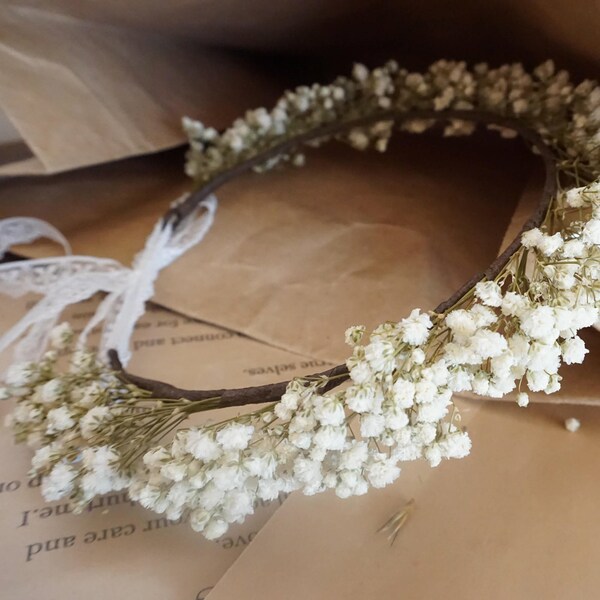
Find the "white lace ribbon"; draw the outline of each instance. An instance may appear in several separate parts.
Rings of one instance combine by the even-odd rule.
[[[172,223],[157,222],[143,249],[135,258],[131,269],[114,260],[84,256],[65,256],[0,264],[0,292],[17,297],[33,291],[44,296],[22,319],[0,337],[0,352],[19,340],[16,349],[16,361],[35,360],[41,356],[47,344],[49,334],[68,305],[83,301],[101,291],[108,294],[100,304],[96,312],[81,334],[80,343],[84,343],[90,331],[100,323],[104,323],[99,349],[99,355],[105,357],[108,349],[115,347],[124,366],[130,358],[129,342],[135,323],[145,310],[145,303],[154,294],[154,283],[160,271],[204,238],[213,223],[217,204],[216,198],[211,196],[199,204],[198,208],[174,229]],[[31,231],[24,225],[20,230],[25,233],[21,239],[11,234],[6,246],[33,240]],[[45,231],[44,235],[58,241],[63,236],[49,224],[47,229],[39,228],[38,232]],[[19,230],[14,223],[18,218],[0,221],[0,236],[6,221],[12,221],[11,232]],[[4,238],[0,238],[0,249],[5,246]]]
[[[53,240],[62,246],[66,254],[71,254],[71,249],[67,240],[58,229],[46,222],[40,219],[29,217],[17,217],[0,220],[0,259],[11,246],[21,244],[28,244],[40,238],[45,238]]]

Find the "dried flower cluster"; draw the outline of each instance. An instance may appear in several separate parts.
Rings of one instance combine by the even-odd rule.
[[[286,92],[271,111],[261,108],[249,111],[221,134],[200,122],[187,118],[182,121],[191,142],[185,171],[201,185],[244,161],[323,125],[346,123],[376,114],[405,114],[417,111],[476,110],[516,119],[535,130],[570,162],[575,158],[579,168],[594,173],[600,161],[600,88],[595,81],[586,80],[577,85],[571,83],[567,71],[556,71],[552,61],[547,61],[530,73],[520,64],[505,65],[493,70],[486,64],[478,64],[470,71],[464,62],[439,60],[423,74],[401,69],[394,60],[372,71],[360,64],[356,64],[351,77],[338,77],[329,85],[314,84]],[[334,135],[359,150],[371,148],[384,152],[394,129],[394,121],[383,118],[380,122]],[[271,168],[284,160],[300,166],[305,164],[301,149],[293,148],[256,167],[260,171]],[[435,120],[421,118],[400,122],[397,128],[414,133],[424,132],[435,124]],[[445,135],[468,135],[474,131],[474,123],[455,118],[444,129]],[[325,135],[307,144],[318,147],[332,136]],[[501,133],[508,137],[517,135],[512,130],[502,129]]]
[[[49,500],[68,497],[80,508],[95,495],[127,487],[131,498],[173,520],[189,512],[191,527],[212,539],[222,536],[231,522],[242,521],[257,503],[297,489],[308,495],[331,489],[342,499],[393,483],[400,473],[400,463],[423,458],[435,467],[444,459],[464,457],[472,446],[451,401],[454,393],[466,392],[497,399],[515,391],[519,406],[528,405],[528,391],[553,393],[561,387],[560,365],[583,362],[587,350],[577,331],[594,324],[600,316],[600,193],[599,166],[600,90],[588,81],[574,87],[563,72],[556,73],[548,62],[529,75],[519,65],[492,70],[482,65],[469,73],[463,64],[440,61],[424,75],[410,74],[391,63],[371,72],[359,64],[352,79],[339,78],[330,86],[314,86],[287,93],[271,113],[259,108],[221,135],[194,122],[186,123],[193,137],[188,171],[204,182],[262,149],[321,124],[356,117],[392,107],[406,111],[422,107],[475,109],[517,117],[540,133],[558,154],[561,176],[571,183],[551,203],[543,225],[524,234],[521,246],[494,280],[481,281],[444,314],[416,310],[399,322],[383,323],[366,338],[364,327],[350,327],[345,336],[353,351],[347,363],[351,381],[344,388],[327,391],[332,377],[299,378],[292,381],[279,402],[268,404],[249,414],[198,428],[178,429],[170,442],[157,446],[159,440],[182,424],[189,415],[219,406],[219,397],[200,401],[155,399],[133,385],[126,385],[90,354],[76,349],[66,373],[57,370],[56,350],[49,351],[40,363],[11,367],[3,394],[18,399],[9,421],[17,438],[37,448],[31,466],[43,479],[42,493]],[[354,147],[384,150],[393,124],[383,122],[371,128],[354,130],[346,137]],[[56,349],[70,349],[71,331],[64,325],[53,333]],[[469,133],[470,125],[452,122],[447,134]],[[411,121],[406,125],[412,132],[426,129],[431,123]]]
[[[23,442],[36,450],[32,460],[31,476],[42,475],[42,493],[47,500],[56,500],[67,497],[73,502],[75,513],[97,495],[127,488],[135,466],[148,447],[149,442],[163,436],[183,422],[191,411],[197,410],[197,404],[183,399],[179,401],[150,400],[148,392],[123,383],[92,353],[81,349],[73,350],[73,332],[66,322],[53,329],[50,348],[38,363],[17,363],[8,369],[0,396],[17,398],[16,409],[6,417],[6,425],[12,428],[17,442]],[[62,369],[58,355],[69,355],[68,368]]]

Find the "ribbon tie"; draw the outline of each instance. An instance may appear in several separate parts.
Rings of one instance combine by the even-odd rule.
[[[42,294],[43,298],[18,322],[0,337],[0,353],[18,340],[14,357],[20,361],[39,359],[47,344],[50,332],[67,306],[89,298],[101,291],[107,293],[79,338],[79,343],[84,344],[90,331],[100,323],[104,323],[98,354],[104,357],[109,348],[115,348],[125,366],[131,357],[129,342],[135,323],[144,312],[146,302],[154,294],[154,283],[160,271],[202,240],[213,224],[218,201],[213,195],[199,204],[197,209],[175,227],[172,222],[158,222],[146,242],[144,249],[135,256],[131,269],[112,259],[71,255],[67,241],[55,227],[37,219],[19,218],[0,220],[0,252],[8,249],[11,245],[30,242],[40,237],[48,237],[62,244],[68,255],[0,264],[0,292],[16,297],[32,292]]]

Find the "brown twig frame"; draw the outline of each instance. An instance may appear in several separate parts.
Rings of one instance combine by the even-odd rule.
[[[501,271],[520,246],[522,233],[538,226],[543,222],[549,206],[558,189],[558,173],[554,153],[537,132],[528,128],[519,120],[481,111],[469,110],[448,110],[441,112],[430,110],[419,110],[404,112],[385,110],[360,118],[332,123],[288,139],[238,164],[229,170],[219,174],[202,187],[191,193],[185,201],[169,210],[164,217],[164,223],[172,222],[175,227],[198,207],[199,203],[227,182],[276,156],[286,154],[315,139],[338,135],[354,128],[368,126],[381,121],[391,121],[397,124],[419,119],[427,119],[437,121],[461,120],[512,129],[516,132],[539,153],[545,165],[545,182],[541,198],[533,213],[524,224],[518,234],[501,254],[484,271],[473,276],[451,296],[436,307],[433,312],[440,314],[456,304],[478,282],[484,279],[494,279]],[[164,399],[186,399],[193,401],[219,398],[219,408],[278,401],[285,391],[289,381],[237,389],[193,390],[179,388],[167,383],[134,375],[124,370],[115,350],[108,350],[110,365],[124,383],[132,384],[151,393],[152,397]],[[349,378],[347,366],[342,364],[322,372],[306,376],[313,378],[321,377],[332,378],[324,385],[323,392],[341,384]]]

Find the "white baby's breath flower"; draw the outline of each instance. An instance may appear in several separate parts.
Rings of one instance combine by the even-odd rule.
[[[359,63],[355,63],[353,69],[352,73],[355,79],[360,82],[364,82],[369,76],[369,71],[367,67],[363,64]]]
[[[55,451],[52,445],[46,445],[39,448],[35,453],[33,457],[31,462],[33,470],[36,471],[43,469],[49,465],[53,456],[54,456]]]
[[[112,474],[119,461],[119,455],[113,447],[106,445],[90,447],[84,449],[82,453],[82,462],[87,469],[98,472],[98,471],[109,472]]]
[[[419,380],[415,385],[415,400],[417,404],[420,404],[432,402],[438,394],[438,386],[431,381],[427,380]]]
[[[501,289],[499,285],[493,281],[486,281],[482,282],[478,282],[475,287],[475,294],[485,305],[493,307],[499,307],[502,303],[503,298]]]
[[[294,411],[298,408],[301,398],[301,391],[290,385],[286,391],[282,396],[280,400],[280,404],[288,411]]]
[[[313,437],[312,433],[306,432],[295,432],[289,434],[289,441],[296,447],[301,449],[306,450],[310,447],[312,443]]]
[[[572,417],[565,420],[565,428],[570,432],[577,432],[580,428],[581,424],[579,420],[575,418]]]
[[[385,455],[378,455],[368,466],[366,470],[367,478],[373,487],[378,488],[385,487],[397,479],[400,474],[400,468],[391,460],[386,458]]]
[[[501,355],[507,348],[507,341],[500,333],[485,329],[480,329],[471,338],[469,343],[474,352],[483,360]]]
[[[393,398],[399,408],[410,408],[413,404],[415,396],[416,388],[415,384],[411,381],[401,378],[400,378],[393,384]]]
[[[535,371],[544,371],[550,374],[556,373],[560,365],[561,348],[556,344],[547,344],[543,342],[534,341],[530,346],[529,355],[529,359],[527,365],[528,369]]]
[[[326,450],[342,450],[346,439],[346,429],[342,427],[325,426],[320,428],[315,434],[313,440],[315,445]]]
[[[563,245],[563,240],[561,234],[557,232],[557,233],[551,236],[549,235],[543,235],[541,240],[537,245],[538,249],[546,256],[550,256],[559,250]]]
[[[498,397],[502,397],[502,394],[496,392],[496,389],[492,378],[488,375],[482,372],[480,372],[474,377],[472,385],[472,391],[476,394],[481,396]]]
[[[431,467],[437,467],[441,462],[443,457],[442,450],[439,444],[433,444],[426,448],[424,452],[424,456],[428,461]]]
[[[581,187],[569,189],[565,194],[565,200],[568,206],[575,208],[583,207],[585,201],[584,197],[582,193],[586,188]]]
[[[548,306],[537,306],[523,312],[521,320],[521,328],[525,334],[534,339],[542,340],[552,335],[555,330],[555,316],[552,307]]]
[[[9,367],[4,378],[7,385],[17,388],[24,387],[30,384],[34,380],[35,374],[35,366],[31,363],[16,363]]]
[[[419,405],[416,415],[417,421],[420,422],[436,423],[443,419],[448,413],[447,403],[443,401],[437,401],[436,401]]]
[[[572,326],[576,329],[581,329],[593,326],[598,321],[600,316],[598,307],[589,305],[590,306],[577,306],[572,312]]]
[[[57,378],[49,381],[44,384],[41,389],[40,400],[44,403],[50,404],[58,401],[61,397],[64,392],[64,384],[62,380]]]
[[[354,385],[347,388],[345,396],[347,406],[353,411],[359,413],[367,412],[373,410],[374,406],[374,399],[375,395],[373,390],[369,385],[362,386]]]
[[[395,409],[384,412],[385,424],[386,428],[392,431],[396,431],[401,429],[405,427],[409,424],[409,418],[406,412],[402,410],[395,408]]]
[[[71,428],[75,425],[74,415],[68,407],[64,406],[51,409],[47,414],[47,429],[48,433],[54,433],[64,431]]]
[[[448,381],[448,386],[453,392],[457,393],[466,391],[470,391],[472,388],[472,379],[473,377],[470,371],[465,370],[467,369],[458,368],[453,371],[449,376]]]
[[[420,309],[414,309],[410,314],[408,318],[402,319],[401,323],[402,333],[402,341],[408,344],[417,346],[425,343],[429,335],[429,330],[432,326],[431,318],[426,314],[422,314]]]
[[[490,308],[480,304],[476,304],[469,310],[470,316],[474,319],[475,323],[478,328],[483,328],[488,327],[493,324],[497,322],[498,318],[497,314]]]
[[[247,475],[240,464],[217,464],[211,472],[212,476],[212,483],[220,490],[226,492],[242,486],[247,477]]]
[[[73,481],[76,476],[76,472],[74,468],[64,463],[59,463],[54,466],[49,474],[42,479],[41,491],[44,498],[48,501],[58,500],[69,495],[73,488]]]
[[[561,346],[563,359],[566,364],[579,364],[583,362],[585,355],[589,352],[585,345],[585,342],[580,337],[576,336],[564,341]]]
[[[509,291],[504,296],[502,300],[501,309],[502,313],[507,316],[519,316],[529,307],[529,303],[526,297],[515,292]]]
[[[314,399],[314,413],[317,420],[323,425],[341,425],[345,419],[345,413],[343,405],[338,398],[327,396],[319,396]]]
[[[211,517],[205,525],[203,529],[203,533],[205,537],[209,540],[214,540],[219,538],[224,535],[228,528],[228,523],[224,519],[217,517]]]
[[[523,246],[527,248],[536,248],[543,238],[543,234],[539,228],[534,228],[530,230],[523,233],[521,240]]]
[[[187,431],[185,438],[185,449],[188,452],[198,460],[207,461],[215,460],[221,455],[222,451],[219,445],[214,439],[212,435],[202,430],[196,429],[191,429]]]
[[[531,391],[536,392],[544,391],[550,383],[550,375],[544,371],[527,371],[527,382],[528,386]]]
[[[183,480],[187,473],[187,465],[184,463],[175,461],[171,461],[164,464],[160,469],[160,474],[167,479],[178,482]]]
[[[456,431],[446,435],[440,442],[439,446],[443,457],[448,459],[453,458],[460,459],[469,455],[471,448],[471,441],[469,436],[466,432]]]
[[[573,239],[566,241],[562,249],[562,255],[566,258],[580,258],[586,255],[586,246],[583,240],[579,239]]]
[[[350,133],[348,137],[350,144],[355,148],[359,150],[365,150],[369,145],[370,141],[368,136],[362,131],[358,129],[353,129]]]
[[[103,388],[99,381],[93,381],[88,385],[82,388],[80,396],[77,401],[77,405],[83,408],[92,408],[96,403],[100,397],[103,392]]]
[[[353,381],[358,384],[363,384],[368,382],[372,377],[373,373],[369,365],[366,361],[360,361],[353,365],[350,369],[350,376]]]
[[[307,459],[303,457],[299,457],[294,463],[294,473],[300,482],[305,483],[320,482],[322,478],[321,464],[319,461]]]
[[[363,441],[354,441],[340,456],[340,469],[351,470],[361,469],[369,456],[369,449],[367,443]]]
[[[227,495],[223,503],[223,515],[227,523],[236,522],[242,522],[246,516],[251,514],[254,512],[253,503],[253,499],[250,493],[245,490],[235,490]]]
[[[475,333],[477,326],[473,317],[467,310],[461,309],[457,309],[452,311],[446,316],[445,321],[447,325],[455,336],[460,339],[465,339],[471,336]]]
[[[373,414],[366,414],[361,417],[360,426],[360,430],[361,436],[366,438],[379,436],[383,431],[385,427],[385,419],[383,415]]]
[[[171,456],[167,450],[163,447],[158,447],[152,449],[145,453],[143,457],[143,461],[145,465],[151,468],[160,468],[161,465],[170,460]]]
[[[86,374],[92,371],[96,366],[96,358],[93,352],[83,349],[78,349],[72,355],[70,363],[70,372],[76,374]]]
[[[415,365],[419,365],[424,364],[424,363],[426,359],[426,355],[423,349],[421,348],[416,348],[411,351],[410,357],[412,361]]]
[[[600,219],[592,219],[586,223],[583,232],[584,239],[588,244],[597,246],[600,245]]]
[[[225,495],[226,490],[216,485],[212,482],[211,482],[200,490],[196,496],[197,504],[205,510],[211,511],[221,503]],[[228,471],[221,475],[222,471],[216,471],[219,475],[216,481],[228,483],[227,482]],[[235,480],[232,485],[226,488],[232,490],[235,486]]]
[[[365,326],[352,326],[346,330],[345,335],[345,341],[348,345],[353,346],[357,344],[361,341],[366,329]]]
[[[246,448],[254,432],[254,427],[251,425],[246,425],[238,423],[231,423],[227,425],[216,434],[216,442],[225,450],[241,450]]]
[[[555,373],[550,375],[548,384],[544,390],[544,394],[552,394],[560,390],[561,386],[562,377]]]
[[[274,479],[261,479],[258,484],[257,494],[260,499],[264,501],[271,501],[276,499],[279,495],[281,491],[281,481]]]
[[[394,355],[395,349],[391,342],[380,340],[375,340],[365,347],[365,356],[372,370],[379,373],[381,371],[387,373],[393,371],[395,364],[395,359]]]

